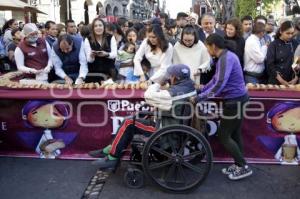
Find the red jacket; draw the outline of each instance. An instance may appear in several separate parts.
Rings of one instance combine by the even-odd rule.
[[[48,58],[49,60],[47,49],[46,42],[44,39],[40,38],[37,41],[37,46],[35,47],[30,45],[24,40],[20,43],[18,47],[21,49],[24,55],[24,64],[26,67],[33,68],[37,70],[38,70],[42,69],[46,67],[48,63]]]

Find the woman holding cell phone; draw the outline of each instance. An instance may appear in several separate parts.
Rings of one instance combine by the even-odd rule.
[[[85,81],[88,82],[98,82],[112,78],[114,81],[116,78],[116,71],[114,61],[117,55],[117,45],[114,36],[105,33],[105,22],[99,18],[95,18],[92,23],[92,28],[91,33],[89,37],[85,39],[85,51],[89,65],[88,68],[89,72]]]
[[[135,56],[134,61],[134,75],[140,77],[140,81],[146,81],[146,77],[143,70],[142,65],[142,61],[144,57],[150,62],[151,66],[149,73],[150,79],[147,81],[150,83],[154,82],[159,83],[163,82],[165,77],[167,68],[172,64],[173,48],[171,44],[167,41],[165,37],[162,29],[160,25],[152,25],[149,29],[147,38],[142,42]]]

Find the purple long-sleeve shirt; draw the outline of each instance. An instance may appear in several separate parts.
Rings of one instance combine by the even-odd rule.
[[[216,65],[216,72],[211,81],[207,84],[203,88],[197,98],[197,101],[201,101],[213,97],[221,97],[224,99],[230,99],[240,97],[246,94],[247,90],[245,86],[243,74],[241,66],[238,58],[235,54],[230,51],[224,50],[221,55]]]

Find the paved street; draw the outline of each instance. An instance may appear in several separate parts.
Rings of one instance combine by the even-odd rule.
[[[221,164],[215,164],[208,178],[201,187],[192,193],[184,195],[176,195],[163,192],[147,182],[143,189],[135,190],[129,189],[124,186],[123,181],[124,166],[115,174],[110,174],[108,178],[102,178],[96,179],[95,175],[102,172],[97,172],[97,168],[91,165],[89,161],[53,160],[47,160],[24,158],[0,158],[0,183],[1,199],[16,199],[20,198],[25,199],[72,199],[89,198],[112,199],[130,199],[139,198],[148,199],[152,198],[163,199],[171,198],[174,199],[181,198],[222,199],[265,199],[269,198],[276,199],[295,199],[299,198],[300,192],[300,167],[298,166],[257,165],[253,165],[254,175],[248,179],[237,182],[228,181],[225,176],[221,174],[220,169],[225,165]],[[88,197],[83,197],[84,193],[88,192],[88,185],[91,189],[91,184],[101,191],[100,195],[92,195]],[[102,185],[97,185],[98,180]],[[101,192],[103,182],[104,186]]]
[[[91,178],[96,172],[96,168],[91,167],[89,161],[79,161],[57,160],[47,160],[24,158],[0,158],[0,189],[1,193],[0,198],[3,199],[73,199],[80,199]]]
[[[300,167],[298,166],[287,167],[259,165],[254,165],[254,175],[247,179],[237,182],[229,181],[220,171],[224,164],[215,164],[208,178],[201,187],[194,192],[186,195],[177,195],[164,193],[160,191],[155,187],[151,185],[147,185],[143,190],[129,190],[125,188],[122,181],[120,180],[122,171],[120,171],[115,175],[110,175],[99,198],[107,199],[124,198],[124,199],[137,198],[166,199],[170,198],[175,199],[186,198],[217,199],[265,199],[269,198],[276,199],[295,199],[299,198],[300,190]]]

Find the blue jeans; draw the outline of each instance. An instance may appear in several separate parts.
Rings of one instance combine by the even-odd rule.
[[[244,78],[245,76],[245,80],[246,84],[248,83],[259,84],[260,82],[261,81],[257,78],[253,76],[250,76],[245,74]]]

